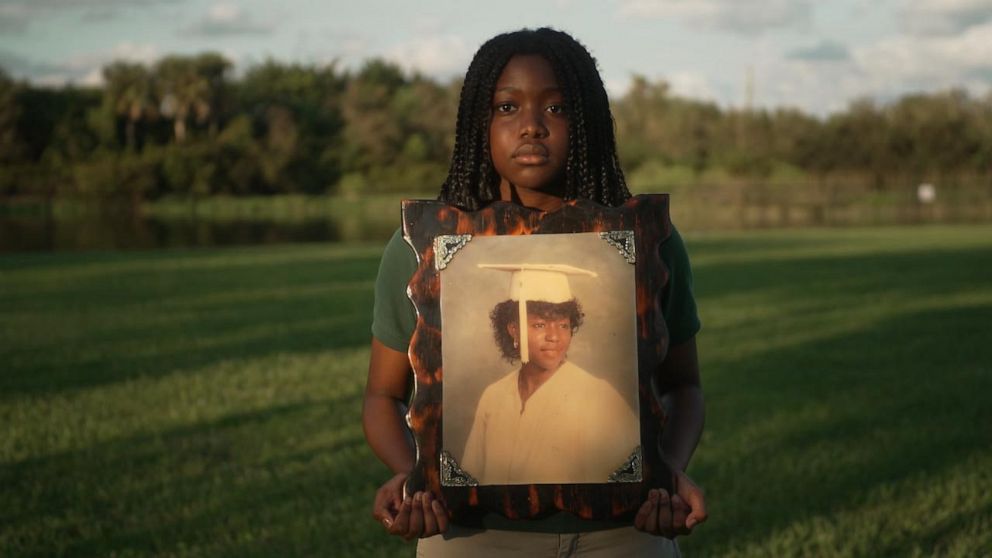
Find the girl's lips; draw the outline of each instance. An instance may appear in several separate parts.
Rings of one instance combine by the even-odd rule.
[[[547,163],[550,155],[547,147],[539,143],[526,143],[518,147],[513,153],[512,157],[518,164],[529,165],[539,165]]]
[[[539,143],[526,143],[521,145],[514,151],[513,156],[515,158],[520,156],[537,155],[547,157],[549,154],[547,147]]]
[[[549,160],[547,156],[534,154],[530,154],[526,155],[519,155],[514,157],[514,161],[522,165],[533,166],[546,164]]]

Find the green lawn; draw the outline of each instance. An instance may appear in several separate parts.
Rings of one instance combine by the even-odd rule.
[[[381,246],[292,245],[244,249],[134,253],[4,255],[0,265],[0,556],[184,556],[413,555],[412,546],[385,537],[369,516],[371,495],[387,473],[365,446],[358,415],[367,359],[371,288]],[[992,226],[753,232],[688,236],[704,327],[699,339],[709,414],[706,432],[690,473],[707,489],[712,519],[681,545],[688,556],[989,555],[992,545]]]

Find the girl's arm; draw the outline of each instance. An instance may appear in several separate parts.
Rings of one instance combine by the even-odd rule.
[[[372,341],[368,376],[363,405],[362,421],[366,440],[377,457],[395,473],[410,473],[415,462],[415,452],[413,440],[405,421],[408,382],[412,373],[407,355],[388,347],[373,337]]]
[[[702,491],[684,472],[700,438],[704,420],[704,406],[700,382],[695,337],[669,348],[668,354],[659,371],[659,378],[666,379],[659,387],[668,419],[661,440],[663,455],[675,475],[675,492],[670,495],[663,489],[649,491],[648,500],[642,505],[635,518],[635,527],[650,533],[671,537],[682,534],[690,534],[692,529],[707,518],[704,495]]]
[[[396,474],[377,491],[373,507],[373,517],[384,524],[388,532],[409,539],[432,536],[447,529],[447,514],[442,505],[428,492],[419,492],[404,498],[404,484],[415,463],[415,451],[413,439],[405,421],[408,382],[412,372],[407,355],[388,347],[373,337],[371,346],[370,363],[364,400],[362,422],[367,442],[381,461]]]
[[[662,438],[662,449],[669,466],[678,471],[685,471],[702,433],[705,411],[700,379],[695,336],[687,341],[671,347],[660,371],[660,377],[665,378],[665,383],[660,386],[662,400],[668,419]]]

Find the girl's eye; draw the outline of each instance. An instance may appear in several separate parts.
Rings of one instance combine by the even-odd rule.
[[[562,104],[553,104],[548,106],[546,110],[554,114],[560,114],[564,113],[564,108]]]
[[[495,108],[497,112],[504,113],[512,111],[514,107],[512,103],[505,102],[507,103],[497,103]]]

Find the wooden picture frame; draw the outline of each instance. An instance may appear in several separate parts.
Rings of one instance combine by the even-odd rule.
[[[408,350],[414,376],[414,391],[407,417],[417,445],[417,463],[406,484],[406,493],[429,490],[444,503],[452,517],[471,524],[487,513],[497,513],[511,519],[539,519],[564,510],[586,519],[631,519],[651,487],[672,488],[672,475],[661,456],[659,438],[666,416],[657,398],[658,372],[668,349],[668,332],[661,310],[661,296],[670,274],[660,258],[660,246],[671,235],[666,194],[637,195],[620,207],[606,207],[587,200],[568,201],[557,211],[544,212],[500,201],[474,212],[466,212],[436,201],[403,201],[402,210],[404,238],[417,254],[418,266],[407,292],[417,311],[417,324]],[[618,254],[619,265],[633,265],[633,338],[630,351],[636,352],[636,407],[639,412],[640,445],[606,482],[572,482],[480,485],[443,447],[444,376],[441,272],[473,238],[508,236],[564,235],[583,240],[593,233]],[[535,243],[552,238],[544,236],[527,241]]]

